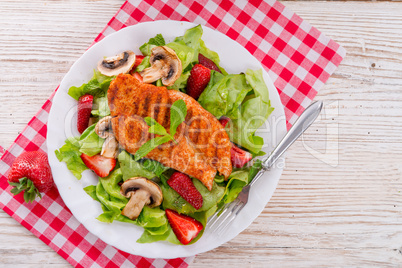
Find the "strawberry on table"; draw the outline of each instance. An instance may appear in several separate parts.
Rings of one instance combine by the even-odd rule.
[[[8,175],[8,183],[15,187],[10,191],[15,195],[23,191],[24,191],[24,198],[26,202],[33,202],[36,196],[42,197],[41,196],[40,192],[44,193],[51,189],[54,183],[50,167],[48,162],[48,158],[45,153],[36,151],[31,151],[27,152],[24,152],[19,156],[15,160]]]
[[[190,73],[190,75],[187,82],[187,86],[186,90],[187,94],[197,100],[201,94],[207,86],[210,80],[211,74],[211,70],[204,66],[200,64],[195,64]]]
[[[78,131],[82,134],[88,126],[91,114],[92,107],[93,101],[93,96],[88,94],[81,96],[78,101],[77,126]]]
[[[197,210],[201,208],[203,204],[203,200],[202,196],[198,190],[197,190],[189,176],[183,173],[179,172],[174,172],[171,176],[167,181],[168,185],[174,189],[181,196]]]
[[[200,53],[199,52],[198,58],[199,64],[200,64],[206,67],[211,70],[214,70],[220,73],[222,73],[218,66],[210,59],[206,57]]]
[[[237,168],[241,168],[248,162],[253,158],[251,153],[248,152],[241,149],[234,144],[232,142],[231,155],[231,161],[233,166]]]
[[[81,154],[81,158],[86,166],[90,169],[94,171],[98,176],[103,177],[107,177],[114,168],[116,164],[116,159],[112,158],[108,158],[104,157],[99,154],[93,156],[89,156],[85,154]]]
[[[170,209],[166,209],[165,211],[170,225],[173,231],[180,242],[184,245],[186,245],[192,241],[199,233],[203,229],[203,225],[198,221],[186,215],[180,214]]]

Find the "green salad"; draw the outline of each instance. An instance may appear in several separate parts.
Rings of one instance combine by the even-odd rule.
[[[134,156],[121,148],[115,153],[115,164],[107,176],[99,177],[98,183],[84,188],[85,192],[99,204],[104,212],[96,218],[102,222],[111,223],[115,221],[125,222],[143,227],[144,231],[137,243],[149,243],[157,241],[166,241],[176,244],[181,244],[166,215],[166,210],[171,210],[188,216],[202,224],[203,228],[190,243],[194,243],[201,237],[207,223],[207,219],[226,203],[233,202],[246,184],[250,182],[260,168],[261,162],[253,158],[264,154],[261,150],[264,143],[262,137],[256,136],[255,132],[265,121],[273,110],[269,98],[268,89],[263,79],[262,70],[246,70],[239,74],[229,74],[225,71],[217,53],[209,49],[201,38],[203,33],[202,26],[197,26],[186,31],[183,36],[176,37],[173,42],[167,43],[161,34],[151,38],[139,48],[142,54],[136,58],[142,60],[131,67],[129,73],[137,76],[152,65],[150,61],[154,47],[164,46],[173,50],[181,62],[181,71],[172,85],[166,87],[170,90],[176,90],[187,94],[187,84],[193,68],[200,63],[200,56],[206,58],[217,67],[210,70],[210,79],[197,101],[206,110],[218,119],[230,120],[230,125],[225,127],[231,141],[238,146],[237,148],[251,156],[243,166],[233,165],[233,171],[227,179],[217,173],[210,191],[197,179],[191,178],[192,183],[202,197],[202,206],[197,209],[168,184],[169,179],[175,170],[145,156],[156,146],[142,147]],[[55,152],[58,160],[66,163],[67,167],[77,179],[81,179],[83,170],[92,169],[82,157],[97,157],[103,152],[102,148],[107,139],[99,136],[96,129],[97,122],[110,115],[107,94],[110,84],[117,75],[104,75],[99,69],[94,71],[92,79],[79,87],[72,86],[67,93],[79,102],[82,96],[89,95],[93,97],[89,124],[80,136],[68,138],[63,146]],[[133,177],[141,177],[150,180],[159,186],[163,195],[162,203],[154,207],[145,205],[137,218],[131,219],[121,213],[131,199],[121,193],[122,184]],[[149,127],[149,132],[159,135],[158,145],[172,141],[176,127],[185,119],[171,113],[172,126],[169,133],[152,118],[144,118]],[[186,105],[180,102],[174,104],[186,114]],[[163,82],[159,79],[152,84],[163,87]],[[124,54],[125,59],[132,56]]]

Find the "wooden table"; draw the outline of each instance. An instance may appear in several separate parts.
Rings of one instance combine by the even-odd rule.
[[[346,48],[348,54],[342,64],[315,98],[327,101],[326,113],[304,136],[304,142],[298,141],[288,152],[284,172],[275,194],[263,212],[250,227],[233,240],[212,251],[197,256],[192,267],[231,266],[237,267],[344,266],[402,266],[402,35],[402,2],[335,2],[291,1],[283,3]],[[1,14],[0,21],[0,146],[7,148],[56,87],[74,62],[85,51],[92,41],[122,4],[122,0],[95,1],[91,0],[59,1],[33,0],[27,1],[1,0],[0,5]],[[0,215],[0,266],[27,267],[69,267],[68,263],[50,248],[1,210]]]

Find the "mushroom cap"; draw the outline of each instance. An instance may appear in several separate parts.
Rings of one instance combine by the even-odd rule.
[[[115,56],[109,57],[108,57],[100,61],[99,62],[97,67],[98,69],[103,75],[108,76],[115,76],[121,73],[128,73],[134,65],[135,64],[136,56],[134,52],[128,50],[121,53]]]
[[[174,83],[180,76],[182,72],[182,65],[180,60],[174,50],[166,46],[159,46],[152,48],[150,60],[151,67],[144,69],[140,74],[143,78],[143,83],[151,83],[161,78],[163,85],[168,86],[172,86]]]
[[[163,198],[162,191],[159,186],[159,185],[154,182],[143,177],[134,177],[125,181],[121,186],[121,194],[129,199],[133,193],[130,193],[139,189],[145,190],[149,192],[150,194],[150,201],[147,205],[152,208],[153,207],[159,206],[162,202]]]

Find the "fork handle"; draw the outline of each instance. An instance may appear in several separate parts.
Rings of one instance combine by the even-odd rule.
[[[323,105],[323,101],[317,101],[308,106],[293,125],[287,133],[271,153],[267,158],[263,160],[262,164],[262,168],[256,175],[250,185],[252,185],[265,171],[269,170],[278,159],[305,131],[316,119],[320,113],[322,109]]]

